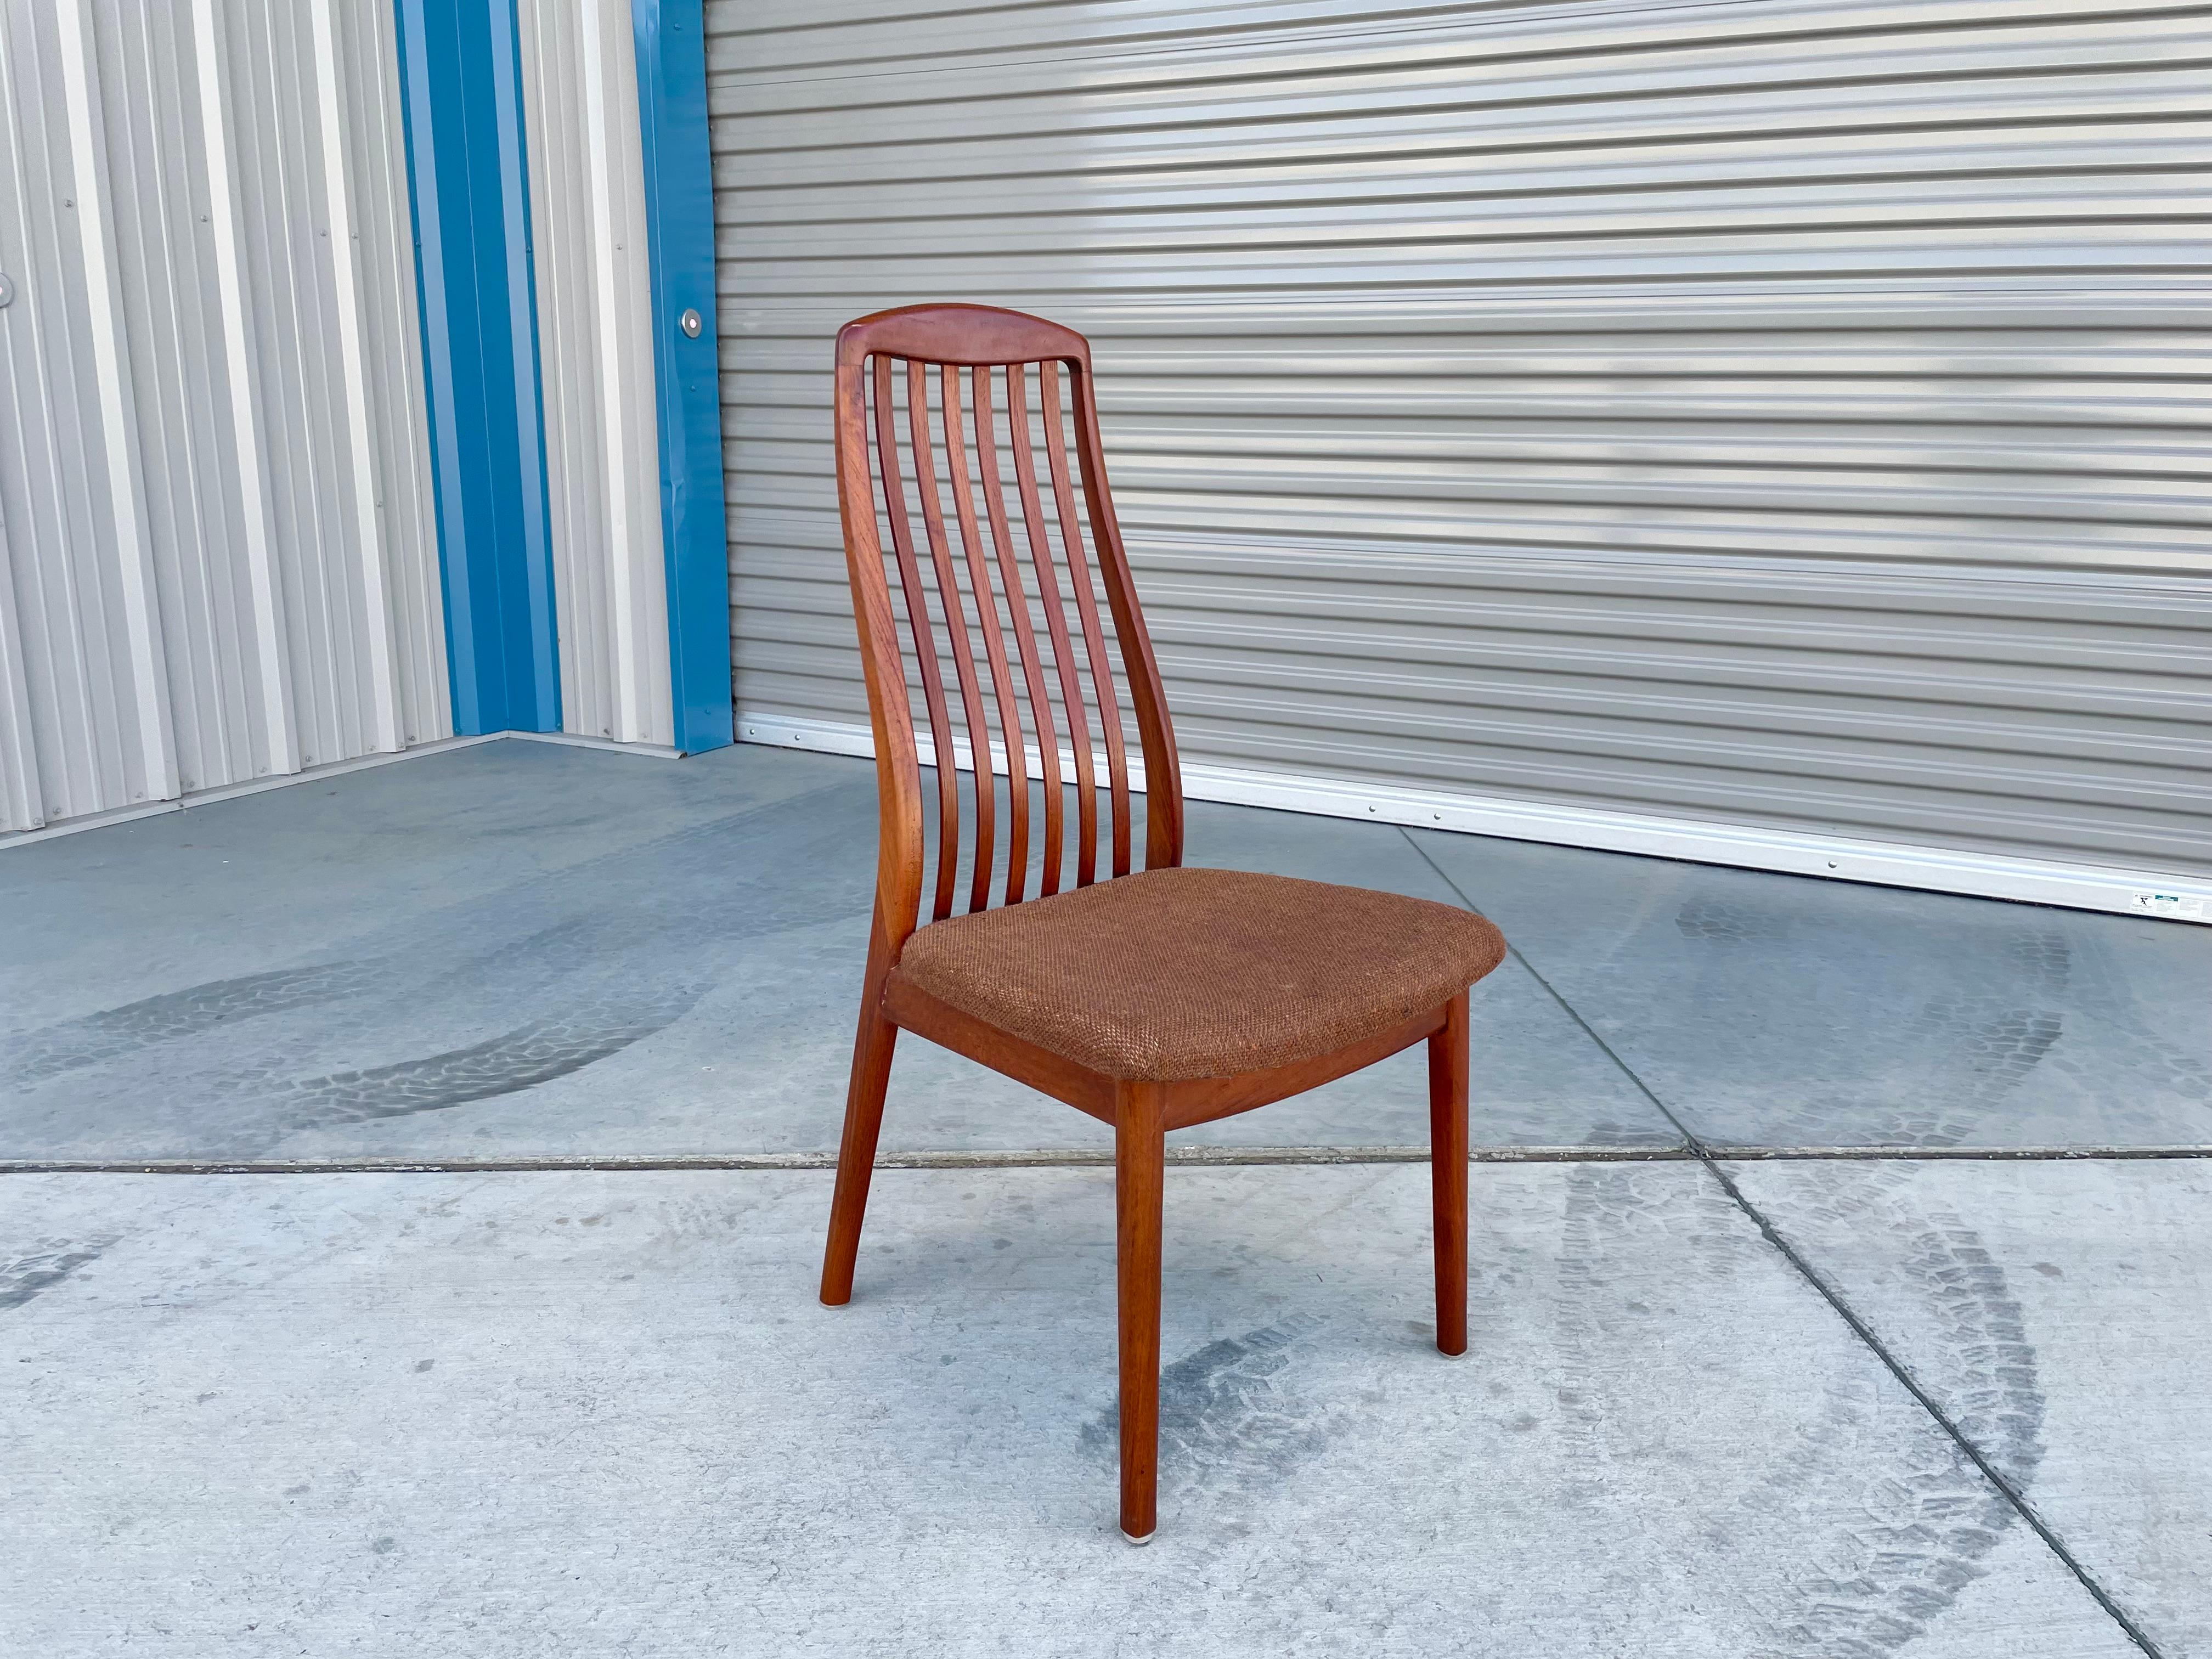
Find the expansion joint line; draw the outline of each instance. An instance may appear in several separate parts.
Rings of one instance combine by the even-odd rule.
[[[2002,1495],[2100,1606],[2149,1659],[2165,1659],[2165,1656],[2036,1511],[2021,1489],[1990,1461],[1841,1294],[1746,1196],[1715,1152],[1640,1076],[1522,952],[1509,945],[1509,951],[1560,1008],[1674,1129],[1691,1158],[1700,1164],[1729,1200],[1929,1415],[1960,1450]],[[1401,826],[1401,834],[1468,910],[1481,915],[1480,907],[1409,831]]]

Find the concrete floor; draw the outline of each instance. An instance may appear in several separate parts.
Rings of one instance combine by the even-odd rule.
[[[835,1146],[873,877],[874,775],[866,762],[746,746],[678,764],[507,741],[10,849],[0,857],[0,1158],[119,1161],[811,1152]],[[1190,808],[1188,861],[1322,878],[1474,904],[1499,922],[1517,951],[1475,998],[1475,1134],[1491,1146],[1672,1146],[1686,1127],[1711,1147],[2212,1146],[2212,933],[2202,928],[1197,803]],[[1104,1146],[1098,1126],[921,1044],[900,1056],[885,1145],[907,1150]],[[1419,1061],[1409,1056],[1309,1097],[1192,1133],[1193,1144],[1419,1146],[1427,1133]]]
[[[0,1652],[1097,1654],[2212,1656],[2212,1161],[2111,1157],[2113,1149],[2212,1149],[2212,933],[2191,927],[1196,805],[1189,860],[1382,886],[1480,907],[1518,951],[1477,994],[1473,1348],[1450,1363],[1429,1344],[1424,1091],[1411,1061],[1182,1137],[1197,1163],[1170,1172],[1162,1534],[1133,1553],[1113,1532],[1111,1188],[1091,1121],[913,1043],[896,1067],[885,1146],[931,1165],[880,1175],[854,1305],[824,1310],[811,1296],[872,878],[872,773],[864,763],[749,748],[678,763],[502,742],[0,852]],[[248,1164],[270,1174],[117,1173],[131,1165]],[[590,1170],[623,1157],[692,1167]]]

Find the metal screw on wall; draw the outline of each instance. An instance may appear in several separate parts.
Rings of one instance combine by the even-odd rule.
[[[686,308],[679,317],[679,325],[687,337],[696,339],[702,334],[703,325],[700,313],[696,308]]]
[[[4,308],[10,305],[15,296],[15,286],[11,278],[4,273],[0,273],[0,308]]]

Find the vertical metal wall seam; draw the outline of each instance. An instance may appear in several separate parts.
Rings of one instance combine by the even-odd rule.
[[[0,831],[25,831],[42,827],[45,819],[34,755],[34,733],[12,575],[12,563],[4,516],[0,516]]]
[[[46,787],[38,759],[39,707],[31,701],[31,671],[27,659],[15,555],[7,541],[7,502],[0,499],[0,696],[4,696],[7,751],[0,755],[1,830],[37,830],[46,823]],[[31,180],[25,155],[24,107],[15,88],[15,64],[25,48],[8,6],[0,0],[0,155],[8,172],[0,176],[0,202],[12,207],[11,223],[0,223],[0,249],[11,240],[27,255],[31,248]],[[14,419],[0,430],[0,481],[12,476],[27,485],[35,470],[27,422]],[[0,349],[0,388],[10,404],[21,399],[13,338],[7,338],[7,349]],[[18,305],[35,304],[30,264],[12,274],[18,282]]]
[[[373,750],[392,751],[404,746],[389,569],[377,505],[380,495],[372,444],[358,229],[347,155],[348,121],[330,0],[309,0],[331,258],[335,291],[349,487],[367,629]]]
[[[628,30],[607,28],[607,8],[600,0],[579,0],[589,26],[577,58],[581,77],[596,325],[606,488],[606,541],[615,732],[623,740],[673,742],[672,696],[666,731],[657,730],[652,693],[643,683],[638,633],[643,607],[633,550],[647,525],[634,489],[631,374],[653,373],[649,351],[641,365],[633,363],[623,301],[629,296],[622,254],[630,228],[623,223],[616,202],[617,168],[641,167],[641,156],[628,144],[618,157],[611,128],[617,116],[608,70],[610,58],[630,40]],[[629,89],[635,97],[634,64]]]
[[[659,484],[659,463],[650,259],[641,210],[643,179],[630,0],[520,0],[518,9],[532,219],[532,252],[565,731],[627,743],[672,745],[674,735]]]
[[[714,206],[701,0],[633,0],[645,204],[653,273],[654,344],[661,457],[661,490],[675,746],[687,753],[726,745],[733,739],[728,560],[720,420]],[[690,311],[698,315],[698,335],[688,335],[680,320]]]
[[[229,419],[221,400],[221,325],[214,321],[203,142],[191,8],[129,9],[95,7],[94,51],[101,67],[108,174],[125,303],[124,330],[132,371],[134,408],[180,792],[234,778],[241,763],[249,775],[265,744],[248,710],[255,631],[217,597],[237,559],[228,503],[236,471],[219,459]]]
[[[292,702],[289,635],[274,552],[275,534],[259,395],[246,312],[242,239],[226,53],[216,0],[194,0],[192,12],[206,174],[218,293],[245,553],[253,609],[267,764],[255,770],[292,774],[301,769],[301,750]]]
[[[564,730],[578,734],[614,736],[610,707],[607,589],[611,554],[605,514],[605,478],[600,460],[604,430],[599,414],[603,365],[595,354],[597,296],[589,252],[579,246],[588,235],[588,214],[577,206],[589,162],[581,153],[580,61],[583,55],[577,0],[519,0],[532,209],[532,270],[536,294],[553,557]]]
[[[422,356],[423,346],[411,223],[406,203],[409,187],[396,17],[391,3],[339,7],[333,17],[352,94],[347,107],[362,240],[360,262],[378,495],[374,503],[392,578],[404,744],[442,740],[453,733]]]
[[[292,729],[292,770],[344,753],[337,656],[347,636],[333,608],[332,556],[319,501],[319,444],[311,361],[327,336],[317,283],[321,260],[303,258],[300,240],[314,240],[315,191],[302,189],[299,173],[309,150],[310,132],[302,130],[296,100],[313,75],[288,35],[296,18],[295,0],[223,0],[225,68],[225,118],[239,204],[241,258],[254,302],[244,313],[256,427],[271,526],[272,581]]]
[[[415,252],[414,272],[425,370],[426,424],[429,438],[432,516],[439,552],[440,588],[452,725],[457,733],[481,732],[476,652],[477,634],[470,585],[457,567],[465,552],[453,544],[462,491],[454,392],[456,373],[446,289],[443,225],[433,134],[428,129],[431,100],[428,46],[419,3],[394,0],[395,41],[398,58],[404,148],[407,161],[408,206]]]
[[[36,710],[31,701],[13,556],[9,548],[6,502],[0,500],[0,830],[18,831],[40,828],[46,821],[46,805],[37,755]],[[14,209],[13,225],[0,220],[0,249],[6,246],[14,229],[27,246],[27,182],[21,159],[21,106],[15,94],[10,59],[16,48],[8,9],[0,0],[0,203]],[[18,477],[29,471],[19,422],[14,431],[0,430],[0,442],[16,453]],[[15,381],[12,351],[0,349],[0,392],[13,392]],[[30,271],[26,268],[17,278],[28,296]]]
[[[485,8],[445,8],[424,0],[398,0],[396,15],[430,416],[455,726],[459,732],[560,729],[560,704],[540,383],[529,240],[526,137],[521,129],[518,14],[512,0]]]
[[[166,668],[133,417],[135,404],[123,331],[124,313],[105,163],[105,147],[96,110],[99,91],[88,0],[66,0],[56,15],[81,245],[92,310],[90,337],[100,432],[116,544],[116,570],[128,643],[140,775],[137,787],[125,787],[133,801],[173,799],[179,790],[170,720]]]
[[[506,27],[489,31],[495,59],[491,81],[499,146],[499,203],[511,250],[519,240],[521,270],[509,270],[507,316],[514,372],[514,394],[522,485],[519,496],[524,523],[523,576],[528,617],[528,650],[538,725],[524,729],[561,730],[561,690],[549,519],[542,364],[540,358],[526,125],[524,122],[518,0],[504,0]]]

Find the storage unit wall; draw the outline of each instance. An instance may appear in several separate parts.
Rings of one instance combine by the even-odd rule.
[[[0,264],[16,289],[0,319],[0,529],[8,557],[0,591],[0,830],[25,830],[436,740],[451,733],[396,65],[387,14],[331,0],[207,0],[148,8],[70,0],[0,0]]]
[[[475,735],[520,730],[670,755],[729,741],[719,436],[667,442],[659,357],[682,346],[711,366],[713,307],[704,107],[679,84],[700,52],[696,1],[514,0],[459,9],[434,0],[0,0],[0,843]],[[686,580],[689,636],[680,700],[664,524],[674,514],[693,541],[711,516],[707,582]],[[667,181],[690,165],[702,183],[674,227]],[[712,373],[695,375],[711,416]]]

